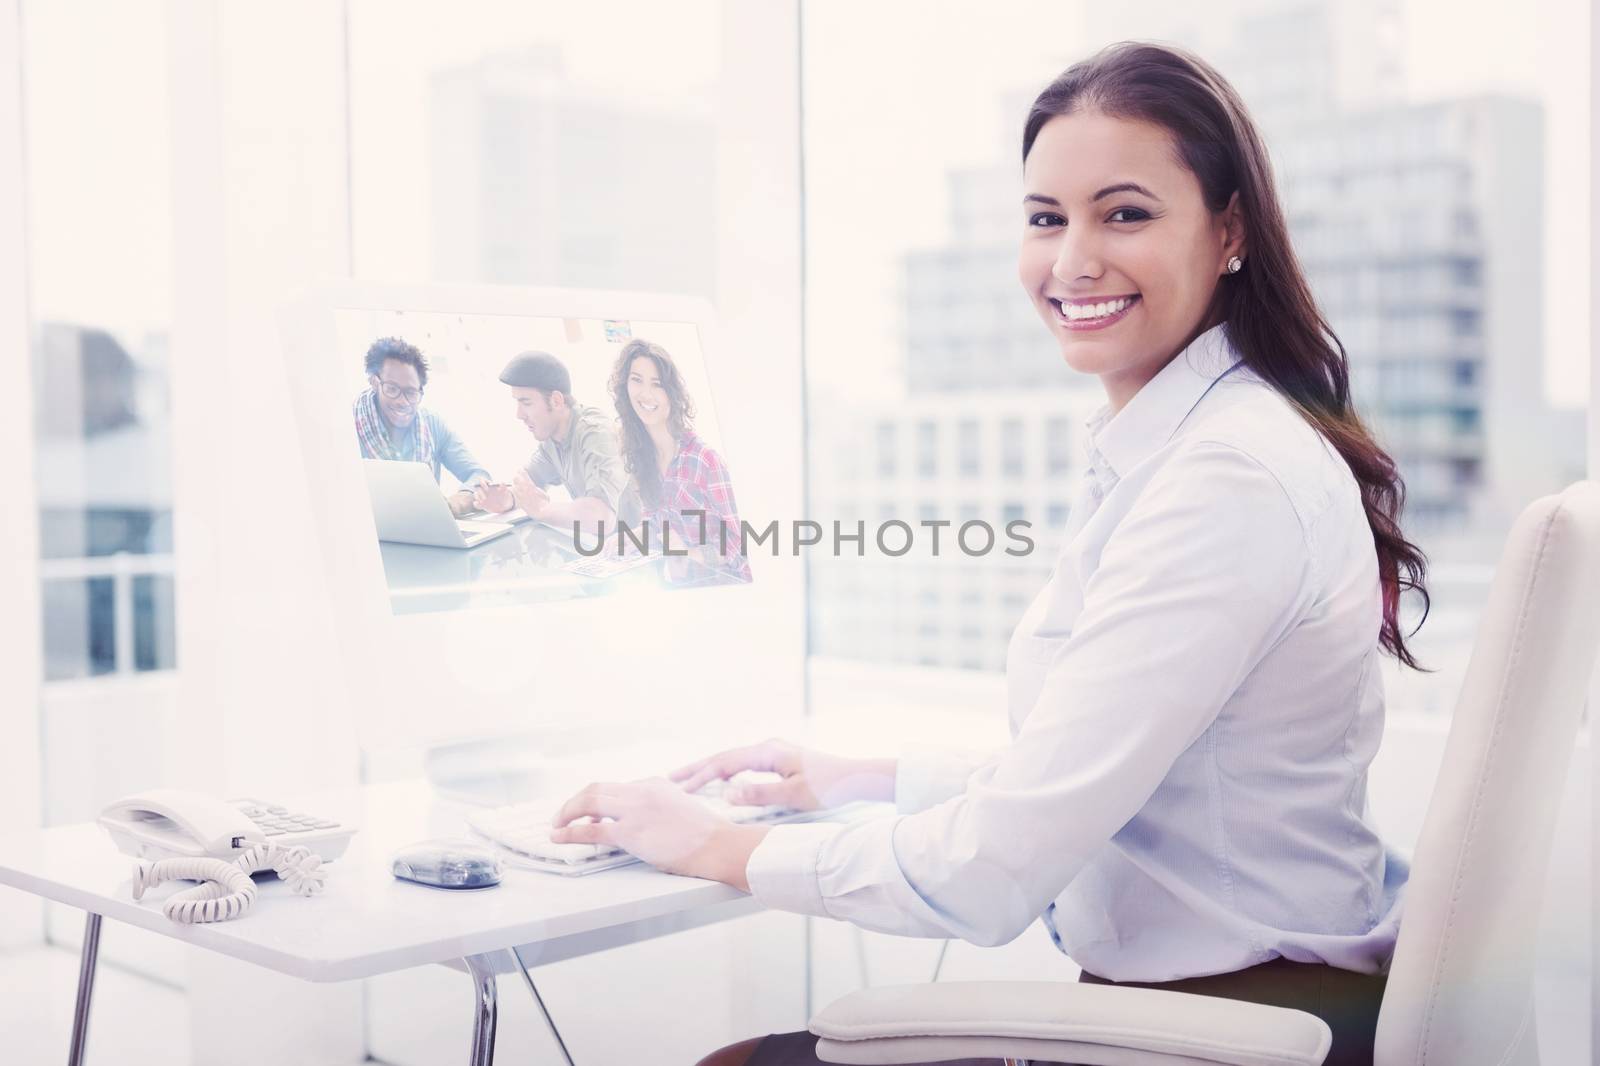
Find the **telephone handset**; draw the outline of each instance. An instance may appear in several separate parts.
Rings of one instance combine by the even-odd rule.
[[[142,858],[161,858],[179,856],[208,856],[232,860],[253,844],[266,842],[262,830],[238,807],[206,796],[175,789],[155,789],[114,802],[103,811],[98,822],[109,831],[121,851]]]
[[[343,854],[355,830],[334,820],[291,811],[285,807],[252,799],[221,800],[184,790],[159,788],[129,796],[104,808],[98,823],[108,831],[120,851],[138,858],[211,857],[234,861],[253,846],[264,843],[304,847],[328,862]]]

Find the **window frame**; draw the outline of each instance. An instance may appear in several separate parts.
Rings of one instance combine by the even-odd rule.
[[[39,695],[43,670],[40,610],[38,520],[33,417],[0,420],[0,446],[23,476],[9,485],[7,506],[0,509],[0,552],[9,558],[0,571],[0,639],[8,649],[7,667],[0,671],[0,704],[23,712],[0,715],[0,832],[37,827],[42,812]],[[0,351],[12,353],[9,378],[20,396],[32,397],[26,198],[21,2],[16,0],[0,9],[0,72],[8,72],[0,81]],[[44,933],[43,901],[20,893],[6,893],[0,900],[0,948],[40,942]]]

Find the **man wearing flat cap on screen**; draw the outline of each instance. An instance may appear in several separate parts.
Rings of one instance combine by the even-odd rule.
[[[498,513],[519,505],[531,518],[561,526],[581,523],[585,531],[593,531],[600,521],[614,528],[627,483],[615,428],[608,417],[597,408],[577,403],[572,396],[570,373],[555,355],[531,350],[513,357],[498,378],[510,387],[516,406],[516,416],[540,443],[526,467],[516,475],[511,485],[480,485],[475,498],[478,508]],[[571,496],[570,502],[551,500],[544,488],[554,484],[563,484]]]

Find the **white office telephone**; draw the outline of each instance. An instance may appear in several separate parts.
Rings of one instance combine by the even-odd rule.
[[[143,859],[208,856],[233,861],[255,844],[268,843],[301,846],[328,862],[343,854],[355,830],[332,819],[294,812],[282,806],[251,799],[223,801],[179,789],[155,789],[121,799],[102,810],[99,821],[122,852]]]
[[[251,908],[258,892],[251,876],[272,869],[297,895],[320,895],[327,875],[321,864],[342,854],[355,830],[336,821],[293,812],[284,807],[250,799],[222,801],[180,790],[158,788],[110,804],[98,819],[121,851],[137,858],[131,884],[133,898],[138,901],[149,888],[169,880],[199,881],[199,885],[174,893],[163,902],[163,912],[172,920],[187,923],[214,922],[239,917]]]

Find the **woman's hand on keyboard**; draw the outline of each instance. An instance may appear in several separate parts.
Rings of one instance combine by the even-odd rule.
[[[767,827],[736,825],[663,777],[627,783],[592,783],[568,800],[553,819],[550,839],[556,843],[583,843],[616,846],[664,871],[719,880],[748,891],[743,871],[751,853],[767,831]]]
[[[895,759],[871,760],[844,757],[800,747],[776,737],[755,745],[726,750],[673,771],[668,776],[681,784],[686,792],[696,792],[712,781],[729,778],[743,771],[775,772],[781,776],[774,782],[731,783],[722,795],[730,803],[748,805],[772,805],[805,811],[836,807],[857,800],[892,800],[894,795]]]

